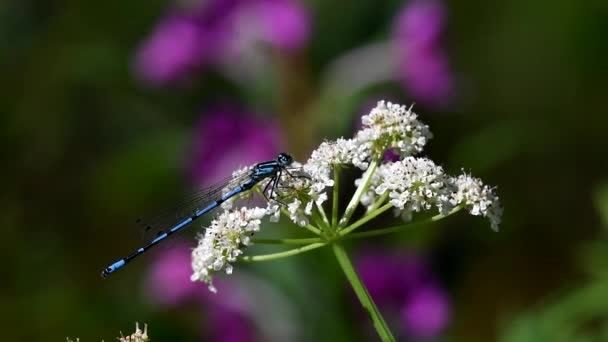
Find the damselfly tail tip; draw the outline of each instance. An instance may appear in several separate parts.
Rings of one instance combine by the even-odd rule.
[[[101,273],[101,277],[104,279],[105,279],[110,275],[112,270],[111,269],[109,266],[108,268],[104,269]]]

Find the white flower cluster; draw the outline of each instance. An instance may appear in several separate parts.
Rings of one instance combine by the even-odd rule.
[[[428,141],[432,136],[428,126],[420,122],[417,118],[417,114],[411,111],[411,108],[389,102],[380,101],[374,109],[369,114],[362,117],[363,129],[357,133],[355,139],[357,143],[370,150],[372,154],[380,154],[391,148],[395,149],[401,157],[411,156],[421,152]]]
[[[314,191],[321,192],[326,188],[334,185],[332,172],[335,167],[346,164],[352,164],[363,170],[367,169],[369,162],[369,150],[366,149],[354,139],[348,139],[340,138],[335,141],[329,142],[323,142],[317,149],[313,151],[307,163],[303,166],[303,170],[313,179],[312,185]]]
[[[288,206],[289,215],[293,222],[302,226],[308,224],[308,216],[312,216],[313,200],[318,206],[328,198],[327,188],[334,186],[333,170],[342,165],[353,165],[364,171],[367,169],[371,160],[380,160],[387,149],[392,148],[401,156],[413,155],[421,151],[426,143],[432,136],[428,126],[419,121],[415,113],[403,106],[380,100],[377,105],[369,114],[362,117],[363,128],[351,139],[340,138],[335,141],[325,141],[311,155],[307,163],[303,165],[303,171],[310,177],[306,185],[308,190],[304,195],[294,196],[290,193],[287,197],[296,197]],[[301,179],[285,178],[281,188],[290,189],[294,186],[293,182],[301,183]],[[363,199],[371,199],[365,195]]]
[[[246,195],[237,195],[223,205],[225,211],[213,221],[194,251],[192,265],[194,272],[192,279],[207,282],[211,291],[215,290],[211,282],[212,274],[224,268],[227,274],[232,272],[232,264],[250,243],[249,236],[260,229],[261,218],[268,215],[271,221],[278,221],[282,212],[286,212],[291,220],[298,225],[307,226],[311,217],[324,218],[321,205],[328,199],[328,190],[334,186],[334,171],[345,165],[353,165],[366,172],[371,164],[378,165],[368,179],[368,187],[359,200],[369,211],[379,207],[387,199],[392,205],[397,215],[409,221],[414,213],[436,208],[443,215],[458,207],[463,208],[472,214],[488,218],[493,229],[497,230],[503,212],[494,190],[477,179],[465,174],[455,177],[446,176],[442,168],[429,159],[413,156],[421,151],[432,136],[428,126],[419,121],[416,114],[410,108],[382,101],[368,114],[362,117],[363,128],[351,139],[339,139],[322,143],[311,155],[307,162],[302,165],[296,162],[283,171],[278,183],[273,185],[273,198],[266,208],[241,209],[229,211],[235,199]],[[247,167],[232,173],[235,184],[245,179],[253,167]],[[397,153],[401,160],[382,162],[385,152],[390,149]],[[262,182],[256,186],[258,191],[271,183]],[[363,186],[363,177],[355,181],[355,185]]]
[[[410,221],[412,212],[419,212],[425,210],[429,210],[434,206],[438,208],[440,212],[446,212],[444,209],[448,198],[447,194],[446,177],[441,167],[437,166],[430,160],[426,158],[406,157],[405,159],[392,163],[383,164],[378,168],[377,172],[380,177],[375,180],[378,182],[374,189],[377,195],[382,195],[388,191],[389,200],[405,220]]]
[[[260,229],[261,220],[266,214],[266,209],[260,208],[247,208],[243,207],[239,209],[224,212],[211,222],[204,235],[200,238],[198,246],[192,252],[192,262],[193,274],[191,278],[192,282],[198,280],[208,283],[210,291],[217,292],[212,283],[212,273],[224,269],[227,274],[232,274],[232,267],[231,263],[236,261],[237,257],[243,253],[242,249],[250,244],[250,236]]]
[[[497,231],[501,220],[503,209],[499,201],[499,197],[495,194],[494,189],[485,184],[479,179],[466,174],[463,174],[451,179],[451,183],[453,190],[450,196],[450,203],[454,206],[461,205],[465,207],[471,215],[487,217],[490,222],[492,229]]]
[[[370,181],[370,187],[366,193],[361,199],[361,203],[370,210],[378,199],[384,194],[388,192],[388,198],[395,208],[395,213],[407,221],[411,220],[413,213],[432,209],[434,207],[442,214],[446,214],[456,207],[461,206],[473,215],[487,217],[493,230],[498,230],[503,210],[493,188],[483,184],[481,180],[465,174],[454,177],[447,176],[441,167],[436,165],[430,160],[426,158],[407,157],[400,161],[381,165]],[[354,184],[359,185],[362,180],[358,178]]]

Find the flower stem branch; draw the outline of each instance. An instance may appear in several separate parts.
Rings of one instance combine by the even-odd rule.
[[[384,191],[386,192],[380,196],[377,200],[370,208],[367,212],[371,212],[377,209],[378,208],[385,202],[389,195],[389,193],[388,191]]]
[[[309,224],[308,224],[303,227],[317,235],[321,235],[323,233],[319,229]]]
[[[395,341],[395,339],[366,288],[356,272],[356,271],[344,249],[339,243],[334,243],[332,246],[334,253],[341,267],[363,307],[366,310],[370,317],[376,330],[382,341]]]
[[[250,256],[245,256],[241,257],[241,260],[249,262],[263,261],[267,261],[279,259],[299,254],[322,247],[328,244],[325,242],[317,242],[293,249],[281,252],[262,255]]]
[[[370,184],[371,178],[375,171],[379,163],[379,159],[374,159],[370,164],[360,184],[356,190],[347,207],[344,214],[339,223],[339,227],[343,227],[347,225],[351,217],[360,201],[362,195],[366,191]]]
[[[316,203],[316,201],[315,200],[315,204],[321,218],[326,226],[329,227],[331,226],[329,221],[324,210],[322,206]]]
[[[338,219],[338,214],[339,186],[339,171],[337,166],[335,169],[334,167],[334,175],[333,179],[334,181],[332,202],[332,220],[331,224],[333,227],[337,227]]]
[[[303,245],[320,242],[324,241],[320,238],[297,238],[293,239],[251,239],[251,242],[258,244],[264,244],[285,245]]]
[[[368,237],[383,235],[397,232],[401,230],[412,228],[417,226],[422,225],[441,220],[461,210],[462,206],[458,206],[445,215],[441,214],[436,215],[427,219],[386,228],[356,233],[345,235],[346,234],[346,230],[339,232],[340,239],[352,239]],[[343,236],[342,233],[345,233]]]
[[[329,226],[324,223],[318,212],[318,211],[313,209],[311,213],[311,217],[314,222],[316,225],[317,226],[321,228],[320,231],[324,231],[327,232]]]
[[[373,219],[387,210],[393,207],[392,203],[388,202],[383,206],[367,214],[363,217],[349,226],[339,231],[338,236],[344,236],[348,234],[359,227]]]
[[[335,241],[384,235],[392,233],[441,220],[458,212],[463,208],[458,206],[445,215],[439,214],[426,219],[386,228],[349,234],[351,231],[351,226],[356,228],[372,219],[362,219],[354,223],[350,226],[341,231]],[[323,242],[325,241],[321,238],[305,238],[283,239],[255,239],[255,238],[250,241],[259,244],[290,245],[304,245]],[[376,216],[382,212],[378,209]]]

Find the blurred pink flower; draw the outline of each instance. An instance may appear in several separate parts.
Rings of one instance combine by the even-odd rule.
[[[254,341],[256,336],[255,326],[242,303],[244,302],[239,293],[232,288],[228,283],[217,280],[215,285],[223,292],[221,296],[210,292],[205,284],[191,281],[190,277],[192,272],[191,263],[191,248],[181,241],[161,252],[151,266],[145,283],[146,291],[151,302],[164,307],[171,308],[188,303],[200,303],[200,307],[204,309],[209,320],[210,331],[208,333],[213,337],[213,341],[225,342],[242,341]]]
[[[405,330],[408,335],[420,338],[430,338],[435,336],[445,328],[449,321],[450,310],[445,293],[441,290],[431,285],[427,287],[416,290],[410,294],[410,298],[402,308],[401,313],[401,317]]]
[[[148,278],[146,282],[147,292],[151,300],[165,306],[176,306],[192,298],[196,291],[206,290],[206,287],[191,281],[190,278],[192,271],[190,265],[191,261],[191,248],[184,243],[176,241],[172,246],[162,251],[153,263],[148,274]]]
[[[161,20],[158,24],[155,30],[142,44],[137,53],[135,63],[136,73],[145,81],[153,85],[160,85],[174,80],[180,77],[200,62],[202,56],[201,52],[200,35],[199,29],[195,21],[192,17],[176,15],[171,15]]]
[[[310,19],[307,10],[295,0],[210,0],[183,8],[173,10],[166,17],[161,19],[150,36],[143,41],[135,57],[135,71],[142,80],[153,86],[160,86],[174,82],[186,76],[193,70],[199,67],[211,64],[224,64],[247,55],[247,50],[255,47],[258,42],[264,42],[276,49],[287,52],[294,52],[304,47],[310,34]]]
[[[251,319],[241,312],[231,310],[225,307],[215,306],[208,312],[209,320],[209,326],[213,327],[212,332],[212,340],[216,342],[241,342],[256,341],[256,330],[254,324]]]
[[[414,101],[437,108],[441,108],[448,104],[453,94],[453,76],[451,72],[442,39],[446,21],[446,10],[444,4],[439,0],[414,0],[403,7],[394,24],[394,39],[399,56],[398,61],[401,72],[401,78],[405,88],[409,91]]]
[[[372,251],[357,257],[356,266],[358,271],[371,296],[383,312],[392,313],[401,317],[402,327],[401,333],[411,337],[420,337],[427,338],[439,335],[449,322],[449,316],[450,308],[447,296],[433,277],[430,265],[420,256],[412,254],[397,254],[378,251]]]
[[[203,114],[194,132],[188,160],[189,177],[193,184],[210,184],[230,176],[235,169],[263,161],[274,159],[279,151],[281,143],[279,130],[276,124],[269,120],[264,122],[255,118],[252,114],[240,110],[230,105],[223,105],[207,111]]]
[[[302,49],[308,40],[310,32],[310,19],[306,10],[297,2],[288,0],[270,1],[260,1],[258,7],[252,11],[250,15],[254,13],[256,18],[259,18],[259,22],[263,27],[262,33],[260,38],[279,50],[290,52],[296,51]]]
[[[403,283],[404,277],[393,275],[394,270],[400,269],[402,261],[400,258],[388,254],[372,252],[359,257],[356,263],[358,271],[369,292],[377,303],[403,302],[406,294],[403,290]]]

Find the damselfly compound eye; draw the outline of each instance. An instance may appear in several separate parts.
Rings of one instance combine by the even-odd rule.
[[[277,158],[278,163],[282,165],[282,166],[286,166],[290,165],[293,161],[293,157],[290,155],[286,153],[280,153]]]

